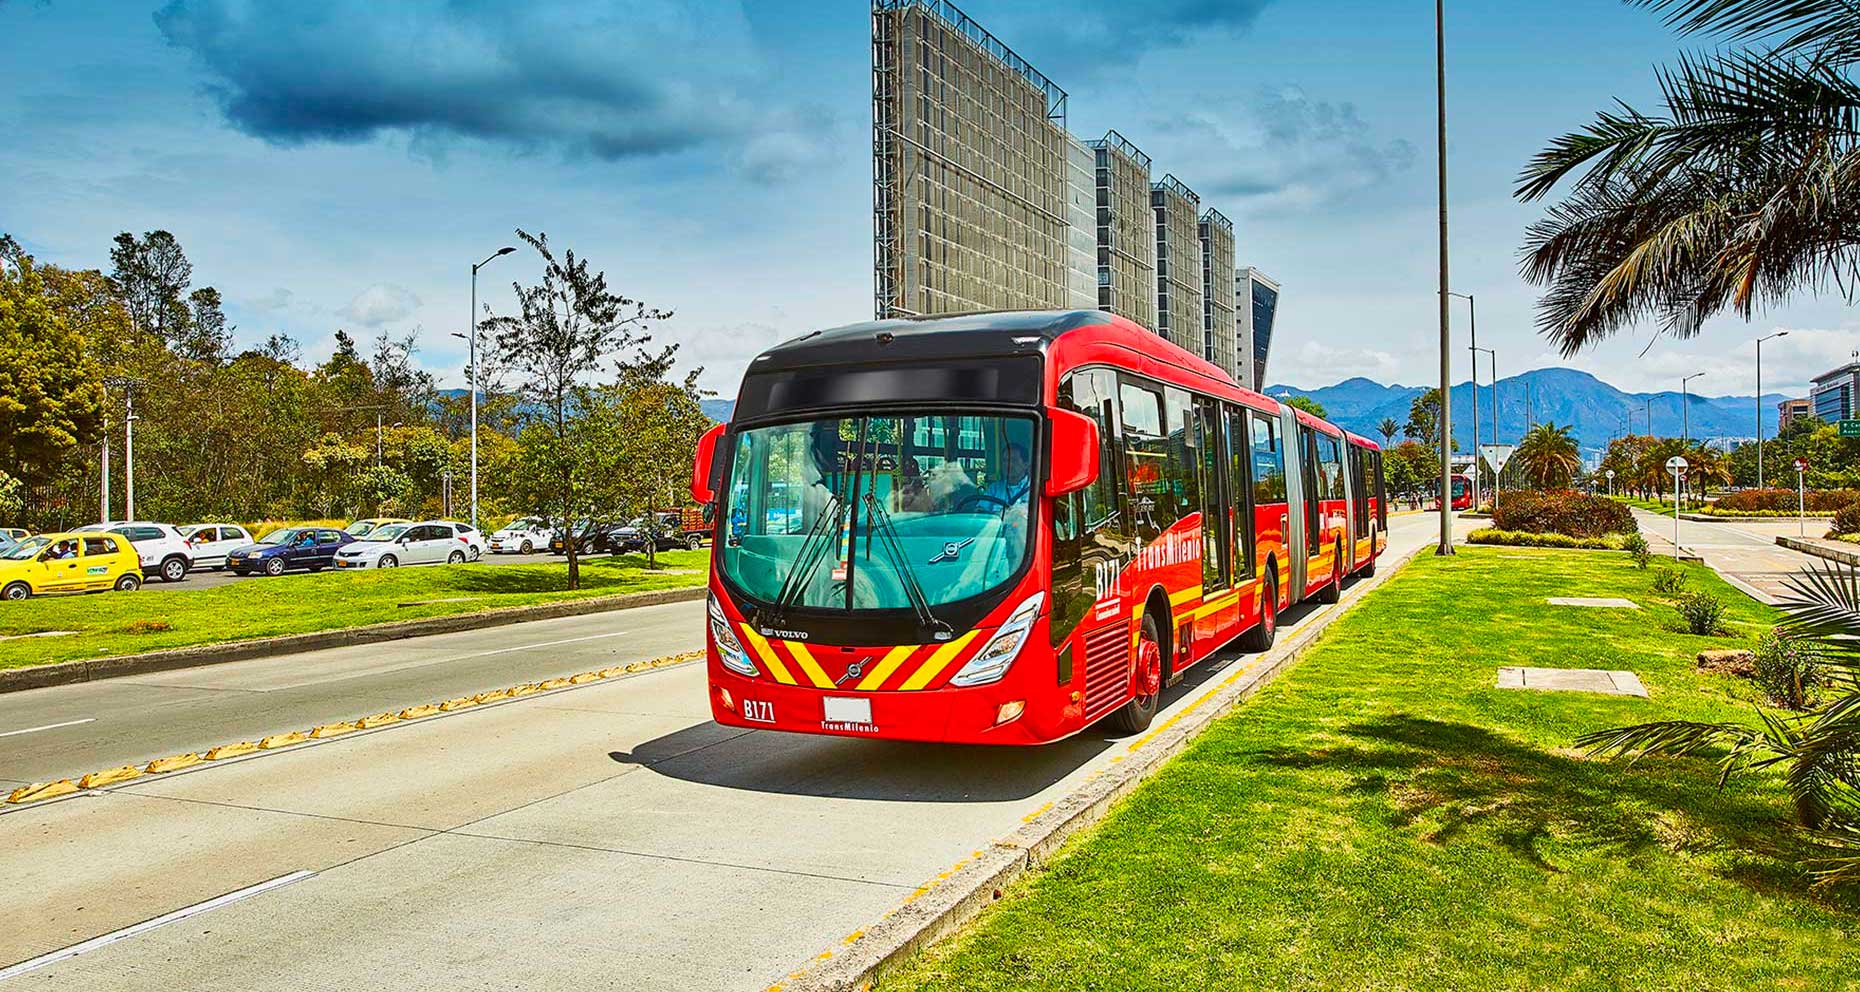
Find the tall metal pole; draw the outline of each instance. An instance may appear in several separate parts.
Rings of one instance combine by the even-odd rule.
[[[383,432],[383,413],[381,409],[377,407],[377,468],[381,468],[382,462]]]
[[[1755,401],[1756,409],[1757,465],[1756,482],[1758,490],[1763,488],[1763,464],[1762,451],[1764,436],[1764,406],[1761,385],[1761,346],[1763,342],[1772,338],[1788,335],[1787,329],[1757,338],[1755,343],[1756,355],[1756,394]]]
[[[507,246],[500,249],[480,262],[473,264],[471,271],[471,325],[468,351],[470,367],[470,480],[471,524],[475,530],[479,525],[478,447],[478,397],[480,374],[478,356],[478,336],[479,325],[476,302],[476,280],[479,269],[497,258],[514,252],[516,248]]]
[[[1451,458],[1449,296],[1448,212],[1447,201],[1447,161],[1444,38],[1444,0],[1436,0],[1437,110],[1438,195],[1439,199],[1439,275],[1440,451],[1439,536],[1436,555],[1452,555]]]
[[[101,483],[99,524],[109,522],[110,496],[110,437],[106,419],[102,436],[101,455]]]
[[[135,502],[133,459],[133,424],[136,418],[133,413],[133,389],[125,389],[126,414],[125,419],[125,473],[126,507],[125,520],[135,521]]]
[[[1498,411],[1498,395],[1496,391],[1497,374],[1496,369],[1496,354],[1494,349],[1474,346],[1475,378],[1477,354],[1481,352],[1488,354],[1492,362],[1491,388],[1493,393],[1491,407],[1491,437],[1493,446],[1500,443]],[[1492,493],[1494,510],[1496,510],[1500,494],[1500,471],[1495,467]],[[1475,460],[1478,455],[1475,450]],[[1475,413],[1475,426],[1477,422]]]
[[[1473,294],[1450,293],[1452,296],[1464,298],[1469,304],[1470,353],[1472,360],[1471,387],[1472,411],[1472,449],[1473,459],[1472,488],[1473,504],[1475,508],[1483,505],[1480,496],[1479,440],[1479,406],[1477,376],[1477,357],[1479,349],[1476,343],[1476,307]]]

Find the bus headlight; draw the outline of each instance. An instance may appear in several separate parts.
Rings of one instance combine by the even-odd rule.
[[[722,664],[733,672],[749,677],[756,677],[760,674],[754,663],[750,660],[732,629],[714,593],[708,599],[708,611],[712,639]]]
[[[959,670],[949,681],[949,685],[964,687],[986,684],[1002,679],[1026,642],[1044,601],[1044,592],[1036,592],[1020,604],[984,648]]]

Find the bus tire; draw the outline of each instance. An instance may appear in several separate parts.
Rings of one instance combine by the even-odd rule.
[[[1140,733],[1150,725],[1158,709],[1163,676],[1163,648],[1159,626],[1153,612],[1144,615],[1137,647],[1137,665],[1133,698],[1111,715],[1110,724],[1116,731],[1126,734]]]
[[[1377,560],[1375,540],[1376,536],[1373,528],[1370,533],[1370,558],[1358,572],[1359,576],[1365,578],[1373,577],[1376,573],[1377,567]]]
[[[1333,574],[1330,581],[1319,592],[1316,597],[1318,602],[1324,604],[1334,604],[1340,601],[1344,559],[1341,544],[1334,546]]]
[[[1266,574],[1264,594],[1262,598],[1260,621],[1243,635],[1241,645],[1244,650],[1253,653],[1263,653],[1271,649],[1276,637],[1278,602],[1276,576],[1270,569]]]

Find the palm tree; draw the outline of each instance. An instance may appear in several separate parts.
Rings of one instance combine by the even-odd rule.
[[[1579,450],[1568,426],[1559,427],[1551,422],[1543,422],[1531,427],[1520,442],[1513,456],[1519,463],[1525,478],[1540,489],[1556,489],[1567,488],[1582,466]]]
[[[1388,447],[1393,442],[1393,438],[1400,430],[1400,424],[1391,417],[1386,417],[1378,424],[1377,429],[1384,438],[1384,448]]]
[[[1695,337],[1705,320],[1728,309],[1745,317],[1800,290],[1815,292],[1834,286],[1852,301],[1860,272],[1860,86],[1852,77],[1860,59],[1860,5],[1853,0],[1629,0],[1660,11],[1684,33],[1712,33],[1727,41],[1764,46],[1688,56],[1659,75],[1664,113],[1647,114],[1626,105],[1599,113],[1586,129],[1554,139],[1526,168],[1515,187],[1518,199],[1535,202],[1569,179],[1567,195],[1527,230],[1525,276],[1548,289],[1540,302],[1539,325],[1565,356],[1651,316],[1676,337]]]
[[[1860,645],[1860,573],[1850,567],[1825,564],[1819,569],[1808,568],[1788,582],[1789,595],[1781,604],[1789,634],[1813,641],[1821,652],[1830,684],[1825,701],[1798,715],[1758,710],[1756,723],[1665,721],[1610,729],[1580,736],[1576,743],[1594,753],[1636,757],[1659,754],[1679,757],[1723,746],[1719,778],[1721,786],[1738,772],[1780,767],[1793,802],[1798,823],[1826,846],[1814,872],[1821,884],[1860,881]]]

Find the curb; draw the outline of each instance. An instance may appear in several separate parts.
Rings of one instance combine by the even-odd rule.
[[[708,594],[706,585],[685,588],[632,593],[505,608],[417,620],[395,621],[352,628],[202,645],[91,660],[70,661],[41,666],[0,670],[0,694],[26,690],[345,646],[374,643],[423,636],[702,599]]]
[[[1290,667],[1337,619],[1433,545],[1425,544],[1380,567],[1377,575],[1352,586],[1339,606],[1318,608],[1332,611],[1265,654],[1248,658],[1206,695],[1137,738],[1071,793],[1028,816],[1022,826],[916,890],[882,920],[848,937],[841,948],[823,952],[767,992],[866,992],[883,976],[924,948],[961,928],[1003,895],[1007,886],[1047,859],[1065,840],[1104,817],[1112,806],[1189,745],[1199,734]]]
[[[1738,523],[1786,521],[1792,515],[1724,515],[1681,512],[1680,519],[1686,521],[1719,523],[1717,522]],[[1819,521],[1827,521],[1832,519],[1832,514],[1827,513],[1797,515],[1804,519],[1815,519]],[[1670,511],[1661,516],[1670,517]]]
[[[1851,566],[1860,566],[1860,550],[1853,551],[1831,548],[1812,541],[1780,535],[1774,538],[1777,545],[1802,553]]]

